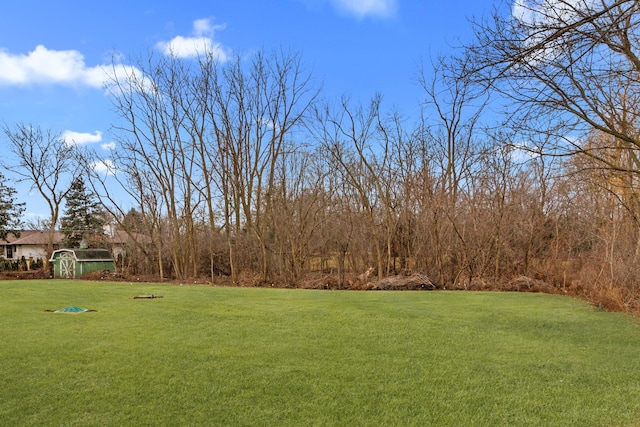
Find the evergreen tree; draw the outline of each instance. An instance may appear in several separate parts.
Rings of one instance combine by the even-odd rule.
[[[64,214],[61,219],[61,231],[65,237],[62,244],[67,247],[79,247],[81,242],[84,240],[91,246],[101,246],[105,242],[104,227],[106,221],[104,213],[96,199],[95,195],[86,189],[84,182],[80,177],[75,177],[66,198],[66,206]]]
[[[145,228],[144,227],[144,220],[142,214],[135,209],[136,208],[131,208],[125,215],[122,221],[122,227],[126,230],[132,233],[143,233]]]
[[[22,225],[21,216],[23,214],[25,207],[25,203],[16,203],[15,194],[16,196],[16,190],[12,187],[8,186],[6,178],[0,172],[0,239],[7,241],[6,240],[8,234],[13,234],[18,238],[20,234],[20,229]]]

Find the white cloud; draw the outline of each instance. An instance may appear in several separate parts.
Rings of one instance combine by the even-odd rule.
[[[115,142],[112,141],[112,142],[101,144],[101,148],[104,150],[110,151],[116,149],[116,145]]]
[[[392,17],[396,13],[397,5],[397,0],[331,0],[334,6],[343,11],[356,16],[358,18],[363,18],[369,16],[384,18]]]
[[[115,165],[112,161],[107,159],[108,160],[102,160],[93,162],[92,168],[95,172],[106,175],[116,175],[117,169]]]
[[[39,44],[35,49],[27,54],[13,54],[0,48],[0,86],[19,85],[24,86],[38,84],[56,84],[72,86],[84,86],[96,88],[102,88],[107,83],[112,80],[112,76],[125,73],[130,75],[138,70],[134,67],[118,64],[106,66],[102,65],[89,67],[85,64],[84,57],[80,52],[73,50],[50,50]]]
[[[528,162],[539,157],[541,149],[529,143],[525,142],[524,143],[518,144],[508,147],[508,154],[513,162],[519,164],[523,164]]]
[[[180,35],[167,42],[161,42],[157,43],[157,47],[166,55],[172,55],[179,58],[184,58],[195,57],[205,54],[212,54],[219,61],[224,62],[228,60],[227,49],[213,39],[215,31],[224,29],[225,25],[212,25],[210,19],[200,19],[193,22],[193,32],[192,36],[186,37]]]
[[[81,145],[89,143],[100,142],[102,141],[102,132],[96,130],[95,133],[84,133],[67,130],[62,133],[61,138],[69,145]]]
[[[0,51],[0,84],[9,85],[25,85],[34,83],[45,84],[76,84],[99,87],[103,84],[96,78],[96,74],[100,74],[99,67],[87,67],[82,54],[74,50],[49,50],[44,46],[40,45],[26,55],[22,54],[12,54],[4,50]]]

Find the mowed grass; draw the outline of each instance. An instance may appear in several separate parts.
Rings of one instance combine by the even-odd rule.
[[[640,426],[640,323],[629,315],[601,312],[580,301],[565,297],[537,294],[451,292],[361,292],[255,289],[72,281],[36,281],[0,282],[0,425],[5,426],[322,426]],[[72,305],[95,309],[97,313],[59,314],[43,312]],[[165,298],[132,300],[134,295],[154,293]]]

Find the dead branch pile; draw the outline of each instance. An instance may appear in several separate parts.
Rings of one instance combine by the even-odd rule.
[[[377,281],[364,283],[358,287],[355,283],[353,287],[357,289],[378,290],[435,290],[439,287],[433,283],[427,276],[421,273],[414,273],[407,275],[402,275],[390,276]]]

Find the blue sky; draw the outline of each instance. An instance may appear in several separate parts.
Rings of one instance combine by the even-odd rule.
[[[111,63],[113,55],[120,56],[123,66],[152,50],[162,52],[167,46],[187,54],[191,45],[207,46],[219,52],[220,58],[239,53],[248,54],[258,49],[284,48],[301,52],[303,61],[323,88],[323,96],[330,99],[344,94],[365,102],[377,92],[383,93],[384,105],[408,112],[415,111],[423,96],[414,79],[422,59],[447,51],[460,40],[470,38],[469,18],[489,13],[494,4],[492,0],[240,0],[181,1],[149,0],[95,2],[62,0],[54,2],[23,0],[7,2],[0,9],[0,124],[11,126],[19,122],[30,123],[61,134],[65,132],[78,142],[108,146],[113,144],[108,130],[114,118],[109,99],[102,87],[102,67]],[[27,202],[27,218],[48,216],[46,208],[22,186],[18,186],[20,201]],[[0,148],[7,143],[4,135],[0,135]]]

